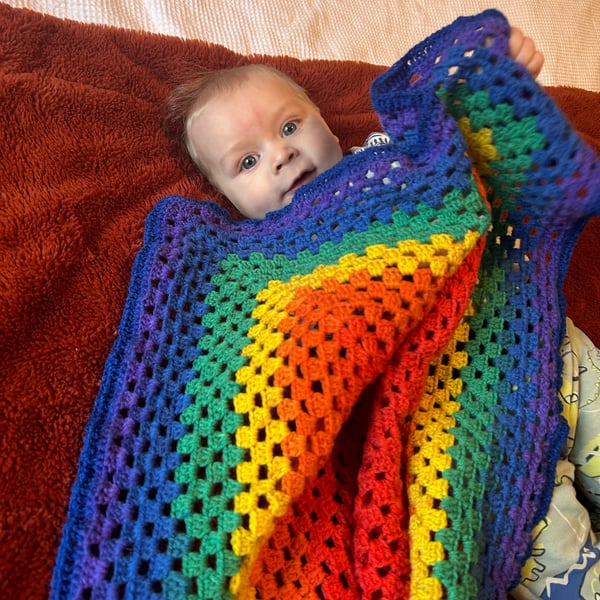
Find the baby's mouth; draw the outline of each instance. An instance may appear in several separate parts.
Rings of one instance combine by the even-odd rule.
[[[292,185],[288,191],[288,193],[294,193],[299,188],[309,182],[315,177],[316,173],[316,169],[312,169],[310,170],[304,171],[293,181]]]

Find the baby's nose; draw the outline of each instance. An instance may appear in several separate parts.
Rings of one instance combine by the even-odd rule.
[[[275,159],[275,170],[278,172],[285,166],[291,162],[297,155],[298,153],[296,149],[287,145],[282,145],[282,147],[278,149]]]

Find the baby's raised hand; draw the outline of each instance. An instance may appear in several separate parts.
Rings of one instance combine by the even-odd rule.
[[[537,78],[544,64],[544,56],[536,47],[534,41],[530,38],[524,35],[522,31],[516,27],[511,27],[511,31],[509,41],[509,55],[515,60],[523,64],[533,77]]]

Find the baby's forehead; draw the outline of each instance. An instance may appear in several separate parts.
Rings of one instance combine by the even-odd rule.
[[[229,77],[216,82],[212,89],[205,89],[188,115],[186,126],[189,144],[194,151],[195,146],[206,147],[205,141],[194,134],[192,130],[197,119],[220,119],[224,117],[239,125],[241,119],[246,119],[246,125],[259,124],[263,115],[281,116],[291,110],[299,110],[300,105],[311,111],[318,110],[301,87],[282,73],[268,69],[248,69],[247,73],[231,73]],[[244,128],[240,126],[239,135],[245,134]],[[229,138],[235,135],[235,131],[228,131]],[[209,152],[213,153],[214,148],[206,148]]]
[[[254,71],[238,81],[236,85],[234,81],[233,88],[237,87],[250,90],[261,91],[265,85],[276,87],[282,93],[288,93],[291,95],[296,95],[302,97],[306,96],[303,92],[302,88],[278,72],[266,71]]]

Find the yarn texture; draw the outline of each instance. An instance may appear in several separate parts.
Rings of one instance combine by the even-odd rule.
[[[558,398],[565,313],[561,287],[573,246],[588,218],[600,212],[598,161],[536,82],[507,55],[508,22],[492,9],[474,17],[462,17],[418,45],[372,84],[372,102],[392,143],[351,155],[298,191],[292,204],[260,221],[235,221],[216,204],[177,197],[164,198],[148,217],[143,247],[134,264],[128,300],[87,431],[52,583],[51,598],[215,598],[436,599],[503,598],[518,581],[520,570],[531,550],[531,530],[547,511],[559,452],[567,433]]]

